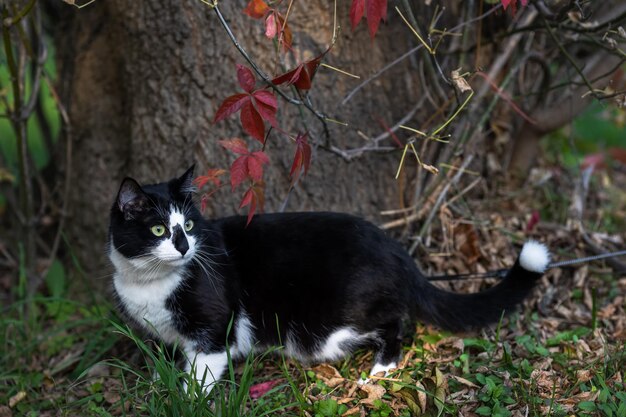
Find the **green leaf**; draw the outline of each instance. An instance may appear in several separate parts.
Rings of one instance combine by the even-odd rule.
[[[495,345],[491,342],[485,339],[467,338],[468,339],[463,339],[464,345],[467,348],[472,347],[481,349],[484,351],[489,351],[493,350],[494,346]]]
[[[536,352],[540,355],[545,357],[548,356],[549,356],[550,352],[545,347],[538,345],[536,348]]]
[[[608,389],[605,388],[601,390],[598,397],[598,401],[602,403],[606,403],[608,398],[609,398],[610,393]]]
[[[436,384],[435,393],[435,404],[438,410],[438,416],[442,415],[444,410],[445,400],[446,397],[445,392],[445,378],[443,374],[439,369],[440,368],[435,368],[435,380]]]
[[[317,413],[325,417],[332,417],[336,415],[338,410],[338,405],[336,401],[332,399],[325,399],[327,400],[322,400],[316,403],[314,407]]]
[[[489,416],[493,413],[491,413],[491,408],[488,406],[482,406],[475,410],[475,412],[476,414],[485,416]]]
[[[592,330],[586,327],[580,327],[575,329],[559,333],[551,338],[547,339],[546,344],[548,347],[558,346],[561,342],[574,340],[575,338],[582,337],[588,335]]]
[[[55,259],[51,265],[45,278],[45,282],[49,293],[52,297],[56,298],[60,298],[64,295],[66,287],[66,277],[65,270],[61,262]]]
[[[591,401],[583,401],[578,404],[578,408],[583,411],[594,411],[597,409],[595,403]]]

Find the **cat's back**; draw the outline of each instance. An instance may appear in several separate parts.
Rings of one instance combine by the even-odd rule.
[[[216,220],[216,224],[221,230],[226,243],[248,240],[264,239],[269,245],[273,239],[282,242],[329,246],[335,243],[343,244],[347,241],[354,243],[362,242],[369,239],[379,241],[386,238],[383,232],[373,224],[361,218],[349,214],[333,212],[294,212],[290,213],[272,213],[255,215],[250,223],[246,225],[247,218],[243,216],[233,216]]]

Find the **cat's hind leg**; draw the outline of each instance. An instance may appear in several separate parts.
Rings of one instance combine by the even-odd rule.
[[[396,322],[383,327],[380,338],[377,344],[378,346],[377,351],[375,355],[374,364],[369,374],[369,376],[375,375],[381,372],[384,372],[384,376],[387,376],[391,370],[397,367],[397,362],[400,358],[402,346],[401,328],[401,324]],[[362,384],[369,383],[371,379],[360,379],[357,383]]]
[[[211,391],[216,382],[221,378],[228,364],[228,357],[226,351],[221,352],[209,353],[187,351],[187,363],[186,370],[198,383],[207,394]]]

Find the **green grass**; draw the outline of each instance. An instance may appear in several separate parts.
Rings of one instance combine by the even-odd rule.
[[[576,326],[548,333],[541,318],[526,317],[528,327],[521,333],[515,319],[507,320],[493,330],[463,338],[418,327],[415,337],[405,347],[406,367],[378,383],[382,396],[368,400],[369,393],[355,387],[354,382],[370,364],[372,354],[365,351],[334,365],[340,376],[340,383],[332,383],[319,368],[305,368],[282,357],[280,350],[248,357],[236,363],[230,362],[226,376],[207,396],[198,382],[182,372],[164,346],[136,334],[118,319],[109,304],[87,306],[63,298],[37,297],[26,314],[22,304],[16,303],[4,312],[0,324],[3,341],[0,350],[0,404],[8,404],[11,398],[23,397],[12,409],[18,415],[38,415],[45,413],[61,415],[132,416],[232,416],[305,415],[327,417],[343,415],[346,411],[364,409],[369,416],[450,415],[471,411],[478,415],[511,416],[515,410],[529,410],[529,415],[576,415],[626,416],[626,388],[620,380],[626,367],[625,342],[606,342],[601,325],[594,331],[588,326]],[[250,387],[267,379],[281,381],[258,400],[250,397]]]

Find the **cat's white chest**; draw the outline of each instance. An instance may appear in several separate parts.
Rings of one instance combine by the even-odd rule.
[[[156,280],[139,283],[130,281],[121,274],[115,273],[114,278],[115,288],[127,313],[145,328],[167,343],[184,342],[183,338],[176,329],[174,325],[172,314],[166,307],[167,300],[182,281],[180,274],[174,273],[163,276]]]

